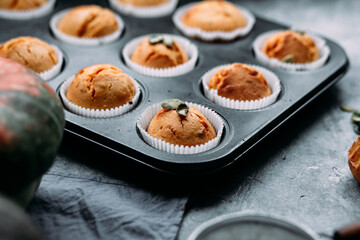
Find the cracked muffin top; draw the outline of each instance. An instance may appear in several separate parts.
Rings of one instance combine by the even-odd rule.
[[[84,5],[76,7],[68,12],[62,19],[58,25],[58,29],[65,34],[77,37],[85,38],[89,38],[102,37],[114,33],[119,27],[115,16],[113,12],[107,9],[102,8],[96,5]]]
[[[166,3],[170,1],[168,0],[119,0],[117,1],[123,4],[125,4],[132,5],[138,7],[148,7],[161,5]]]
[[[183,24],[189,27],[199,28],[205,31],[223,31],[227,32],[232,31],[238,28],[242,28],[246,26],[247,22],[245,18],[241,12],[236,6],[229,2],[225,1],[213,0],[208,1],[203,1],[196,4],[189,9],[184,15],[181,20]]]
[[[312,38],[304,32],[299,33],[294,31],[287,30],[283,32],[277,33],[275,34],[267,40],[262,50],[269,58],[276,58],[281,61],[285,62],[294,63],[305,63],[312,62],[320,58],[319,52]]]
[[[188,109],[185,115],[186,116],[179,114],[177,110],[171,110],[161,109],[155,116],[151,121],[148,127],[147,132],[153,137],[167,142],[175,145],[194,146],[204,144],[216,137],[216,132],[211,124],[200,111],[193,107]]]
[[[242,101],[251,100],[255,100],[263,98],[271,95],[271,90],[266,80],[262,74],[255,69],[250,66],[243,64],[235,63],[227,67],[224,67],[214,74],[210,80],[209,89],[213,89],[217,90],[218,95],[231,99]]]
[[[10,40],[4,43],[0,47],[0,56],[10,59],[19,63],[29,68],[38,73],[46,71],[52,68],[58,61],[56,52],[52,46],[41,40],[33,37],[19,37]]]
[[[47,0],[1,0],[0,3],[0,9],[15,10],[31,10],[40,7],[46,3],[47,3]]]
[[[138,64],[146,67],[157,68],[167,68],[174,67],[181,64],[185,63],[189,58],[187,54],[177,42],[173,40],[170,36],[166,35],[153,35],[153,36],[145,38],[134,51],[131,57],[132,61]]]
[[[135,93],[135,88],[133,83],[129,76],[113,65],[107,64],[97,64],[85,68],[79,71],[72,81],[67,91],[66,96],[69,101],[81,107],[92,109],[109,109],[119,107],[131,101]]]

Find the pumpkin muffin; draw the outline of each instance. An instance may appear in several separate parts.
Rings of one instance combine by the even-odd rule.
[[[48,0],[1,0],[0,3],[0,9],[15,10],[31,10],[40,7],[48,2],[46,1]]]
[[[130,5],[132,5],[138,7],[148,7],[161,5],[166,3],[170,1],[168,0],[119,0],[117,1],[123,4]]]
[[[348,152],[348,162],[349,166],[354,178],[360,183],[360,135],[351,147]]]
[[[100,7],[96,5],[84,5],[76,7],[68,12],[61,20],[58,25],[58,29],[63,33],[71,36],[85,38],[93,38],[106,36],[111,34],[118,30],[119,28],[115,15],[112,11]]]
[[[271,95],[271,90],[267,82],[262,74],[253,68],[247,65],[238,63],[235,63],[227,67],[221,69],[215,74],[211,77],[209,85],[209,89],[215,89],[220,96],[231,99],[241,101],[251,100],[255,100],[263,98]]]
[[[245,18],[241,12],[236,6],[229,2],[225,1],[215,0],[209,1],[203,1],[196,4],[187,11],[184,15],[181,20],[183,24],[189,27],[199,28],[205,31],[211,32],[214,31],[220,31],[229,32],[234,30],[238,28],[242,28],[246,26],[247,22]]]
[[[179,114],[175,109],[173,110],[161,109],[155,116],[151,121],[148,127],[147,132],[153,137],[175,145],[194,146],[204,144],[216,137],[216,133],[213,127],[200,111],[193,107],[192,107],[183,115]]]
[[[66,98],[71,102],[82,107],[92,109],[109,109],[119,107],[131,101],[135,93],[135,88],[133,83],[129,76],[123,73],[121,70],[114,66],[109,64],[97,64],[85,68],[80,71],[79,72],[72,81],[66,93]]]
[[[316,60],[320,57],[319,51],[316,46],[312,38],[304,33],[305,32],[300,33],[293,31],[288,30],[283,32],[278,33],[268,39],[263,47],[262,51],[270,58],[275,58],[279,60],[284,62],[295,63],[307,63],[312,62]]]
[[[33,70],[38,73],[46,71],[52,68],[58,61],[56,52],[52,46],[41,40],[33,37],[19,37],[10,40],[4,43],[0,47],[0,56],[10,59],[19,63]]]
[[[174,67],[181,64],[185,63],[189,58],[187,54],[177,42],[173,40],[170,36],[166,35],[153,35],[155,36],[148,37],[143,40],[132,54],[131,59],[134,62],[138,64],[146,67],[157,68],[167,68]]]

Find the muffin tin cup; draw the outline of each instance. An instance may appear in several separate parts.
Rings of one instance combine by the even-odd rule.
[[[155,116],[162,108],[160,103],[151,106],[147,108],[137,121],[137,127],[141,135],[145,142],[156,149],[170,153],[177,154],[194,154],[206,151],[215,148],[220,142],[223,133],[224,125],[223,121],[219,115],[212,110],[208,108],[198,104],[194,103],[184,102],[190,107],[194,107],[198,109],[207,119],[211,123],[215,130],[217,134],[215,138],[204,144],[190,147],[182,145],[175,145],[153,137],[147,133],[147,129],[151,121]]]
[[[197,38],[207,41],[220,40],[225,41],[229,41],[234,39],[238,37],[242,37],[247,35],[252,29],[256,21],[254,16],[251,12],[244,8],[238,5],[235,5],[241,12],[246,19],[247,25],[242,28],[238,28],[234,30],[229,32],[221,31],[213,31],[211,32],[205,31],[199,28],[189,27],[183,24],[181,20],[185,13],[193,6],[198,3],[191,3],[178,8],[174,14],[172,19],[176,27],[186,35],[190,37]]]
[[[75,76],[71,76],[61,85],[60,90],[60,95],[64,105],[68,110],[74,113],[85,117],[96,118],[106,118],[113,117],[125,114],[131,110],[136,106],[140,96],[141,92],[139,84],[130,76],[129,76],[135,87],[135,92],[134,96],[131,101],[122,106],[114,108],[108,109],[92,109],[81,107],[69,101],[66,97],[67,90]]]
[[[50,46],[53,47],[57,55],[57,59],[58,59],[57,63],[50,69],[46,71],[39,73],[39,75],[43,80],[47,81],[54,77],[58,74],[60,73],[62,67],[63,61],[63,56],[62,52],[57,46],[53,45]]]
[[[118,30],[114,32],[113,33],[103,37],[91,38],[84,38],[72,36],[63,33],[58,29],[58,25],[62,19],[71,9],[68,9],[61,11],[56,14],[51,18],[50,23],[50,28],[55,37],[61,41],[75,45],[91,46],[95,46],[104,44],[112,42],[116,40],[120,37],[125,25],[123,21],[120,16],[118,16],[115,12],[115,17],[118,24]]]
[[[141,18],[153,18],[165,16],[173,12],[178,2],[178,0],[169,0],[169,2],[157,6],[149,7],[138,7],[127,4],[120,3],[118,0],[109,0],[109,3],[112,8],[123,14],[129,15]]]
[[[280,68],[289,71],[303,71],[315,69],[320,67],[324,65],[330,55],[330,49],[327,45],[325,40],[313,34],[309,33],[307,34],[314,40],[315,46],[319,49],[320,57],[318,60],[308,63],[303,64],[295,63],[286,63],[279,60],[275,58],[269,58],[266,54],[262,52],[262,49],[268,39],[272,36],[277,33],[283,32],[285,30],[275,30],[266,32],[258,36],[253,43],[253,48],[256,59],[263,64],[269,66],[276,68]]]
[[[265,68],[259,66],[253,65],[248,65],[259,71],[263,75],[267,82],[272,92],[271,95],[261,99],[256,100],[244,101],[235,100],[231,99],[218,95],[218,91],[213,89],[209,89],[209,85],[211,78],[216,72],[225,67],[231,66],[231,64],[226,64],[228,65],[223,65],[215,67],[204,74],[201,79],[205,97],[215,103],[225,107],[234,109],[243,110],[253,110],[263,108],[272,104],[276,101],[281,91],[281,86],[279,78],[272,72]]]
[[[28,20],[30,19],[42,17],[48,14],[53,10],[56,0],[48,0],[48,2],[41,6],[37,8],[28,10],[7,10],[1,9],[0,12],[0,18],[10,19],[11,20]]]
[[[132,40],[126,44],[122,52],[123,58],[127,66],[136,71],[142,74],[150,76],[161,77],[166,77],[177,76],[185,74],[189,72],[194,69],[199,55],[197,47],[187,39],[183,37],[174,35],[166,34],[172,37],[183,49],[187,53],[189,57],[188,61],[184,63],[174,67],[161,69],[159,68],[155,68],[147,67],[140,65],[136,63],[131,60],[131,56],[140,43],[144,39],[154,34],[147,35],[141,36]]]

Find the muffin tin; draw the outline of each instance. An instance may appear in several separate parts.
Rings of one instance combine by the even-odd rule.
[[[41,39],[60,48],[64,54],[64,65],[60,74],[47,82],[58,94],[61,85],[67,78],[77,73],[80,69],[94,64],[105,63],[114,64],[128,74],[135,78],[139,84],[142,92],[137,105],[133,110],[123,115],[104,119],[83,117],[65,110],[66,123],[65,130],[116,152],[119,156],[118,161],[126,158],[164,172],[185,175],[196,175],[218,170],[236,161],[241,161],[245,152],[254,147],[266,136],[270,134],[300,109],[339,80],[347,71],[349,64],[347,57],[343,49],[337,43],[325,38],[331,50],[330,57],[324,66],[310,71],[291,72],[262,65],[254,56],[252,49],[253,42],[259,34],[275,29],[286,29],[290,27],[273,22],[257,16],[255,26],[247,36],[228,42],[206,42],[193,39],[189,39],[198,46],[199,56],[195,69],[184,75],[173,77],[153,77],[142,75],[126,66],[121,55],[123,47],[135,37],[153,33],[167,33],[183,36],[173,23],[171,14],[165,17],[144,19],[121,15],[126,27],[119,39],[114,42],[98,46],[81,46],[68,44],[57,39],[53,36],[49,28],[49,22],[52,15],[64,9],[83,4],[96,4],[109,7],[108,2],[91,0],[72,1],[68,0],[58,0],[55,9],[52,14],[44,17],[27,21],[19,21],[0,19],[0,43],[14,37],[30,35]],[[225,125],[223,136],[219,145],[211,150],[197,154],[185,155],[167,153],[153,148],[142,139],[136,126],[136,121],[145,110],[149,106],[170,98],[177,98],[205,106],[213,110],[222,117]],[[281,81],[282,89],[276,102],[264,108],[255,110],[238,110],[222,107],[205,98],[201,85],[201,76],[212,68],[216,66],[235,62],[246,63],[265,67],[275,73]],[[181,1],[178,6],[185,4],[190,1]]]

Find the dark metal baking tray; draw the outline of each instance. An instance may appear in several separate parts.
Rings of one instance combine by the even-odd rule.
[[[238,62],[261,65],[254,57],[251,46],[255,38],[263,32],[275,29],[286,29],[290,27],[256,16],[256,24],[248,36],[229,42],[207,42],[191,39],[197,46],[199,50],[199,59],[195,69],[189,73],[181,76],[161,78],[144,76],[128,68],[124,63],[121,57],[121,52],[126,43],[135,37],[147,34],[161,32],[182,35],[172,22],[171,16],[152,19],[144,19],[121,15],[125,23],[125,29],[120,39],[115,42],[95,47],[76,46],[62,42],[54,38],[49,29],[49,21],[53,13],[78,5],[91,3],[109,7],[106,1],[84,0],[80,1],[58,0],[54,12],[48,16],[27,21],[16,21],[0,19],[0,43],[17,36],[35,36],[59,47],[64,53],[65,65],[59,75],[47,82],[57,92],[62,82],[68,77],[75,74],[81,69],[87,66],[100,63],[106,63],[113,64],[132,76],[140,83],[142,92],[141,98],[135,109],[121,116],[104,119],[98,119],[82,117],[65,110],[66,122],[65,130],[116,152],[119,156],[119,160],[126,158],[164,172],[185,175],[195,175],[207,173],[221,169],[236,161],[241,161],[244,154],[259,143],[304,106],[342,78],[349,66],[348,59],[344,51],[337,43],[325,38],[331,50],[331,54],[326,64],[322,67],[315,70],[299,72],[288,72],[283,70],[266,67],[275,73],[280,78],[282,86],[282,92],[274,104],[259,110],[237,110],[224,108],[206,99],[203,94],[200,85],[200,78],[207,71],[213,67],[224,64]],[[185,101],[198,103],[207,106],[215,111],[223,118],[225,125],[225,131],[220,144],[214,149],[201,153],[190,155],[184,155],[170,154],[153,148],[143,141],[136,127],[136,121],[147,107],[168,98],[178,98]],[[190,1],[180,1],[179,5],[185,4]]]

